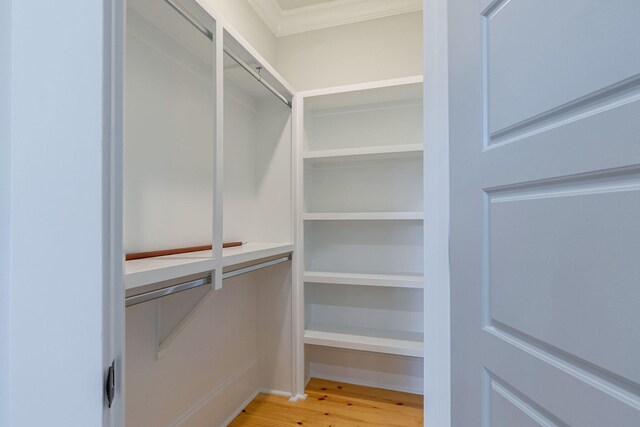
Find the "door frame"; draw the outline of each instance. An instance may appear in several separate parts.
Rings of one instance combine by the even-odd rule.
[[[124,252],[123,243],[123,172],[124,104],[125,18],[126,0],[104,0],[103,63],[103,124],[103,208],[104,252],[106,256],[103,266],[104,275],[103,286],[103,357],[105,369],[105,384],[108,368],[113,360],[115,369],[115,396],[111,408],[103,407],[102,427],[119,427],[125,425],[125,386],[124,382],[125,362],[124,358],[125,322]]]
[[[424,41],[424,112],[424,161],[423,165],[424,211],[424,391],[425,398],[424,413],[425,425],[446,427],[451,425],[451,353],[450,320],[449,217],[449,113],[447,0],[425,0],[423,9],[424,27],[423,33]]]

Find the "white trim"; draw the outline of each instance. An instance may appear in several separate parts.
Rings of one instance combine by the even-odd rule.
[[[259,390],[259,393],[289,398],[292,397],[292,393],[284,391],[264,388]]]
[[[446,427],[451,425],[451,369],[449,251],[449,140],[447,0],[425,0],[424,21],[424,143],[424,274],[425,278],[424,297],[424,361],[425,425]]]
[[[222,426],[228,426],[242,411],[244,409],[260,394],[266,394],[285,397],[290,397],[290,401],[294,402],[297,401],[297,397],[292,397],[291,393],[286,392],[277,390],[265,389],[259,389],[254,392],[237,407],[223,423]]]
[[[305,387],[305,360],[304,337],[305,322],[304,293],[304,284],[303,280],[304,270],[304,223],[302,217],[304,210],[304,167],[302,159],[303,145],[304,98],[296,94],[293,99],[292,114],[293,149],[295,157],[293,181],[294,191],[294,224],[295,254],[293,266],[292,297],[292,362],[293,367],[292,382],[292,394],[297,396],[304,395]]]
[[[299,400],[306,400],[308,396],[307,394],[298,394],[294,396],[293,396],[288,400],[291,402],[296,402]]]
[[[111,362],[115,362],[115,373],[116,393],[111,408],[103,408],[103,427],[114,427],[124,425],[125,421],[125,303],[123,247],[123,174],[124,98],[125,14],[125,2],[110,0],[105,2],[104,57],[103,69],[105,81],[103,96],[104,141],[108,141],[103,151],[103,180],[105,187],[103,196],[104,228],[105,237],[104,248],[107,258],[104,262],[103,315],[103,365],[106,371]]]
[[[283,10],[277,0],[249,0],[249,2],[274,34],[279,37],[309,31],[385,17],[422,10],[422,0],[337,0],[296,8]]]
[[[226,427],[241,413],[243,409],[251,403],[257,396],[262,391],[256,390],[235,409],[230,415],[222,424],[222,426]]]
[[[176,427],[184,424],[195,414],[219,395],[224,392],[227,387],[231,385],[243,375],[248,372],[253,368],[257,369],[258,363],[258,359],[253,359],[242,368],[234,373],[220,384],[211,390],[197,402],[186,411],[171,422],[170,426]],[[243,408],[255,398],[261,389],[257,389],[249,395],[249,396],[238,409],[234,410],[223,425],[227,425],[229,423],[240,413]]]

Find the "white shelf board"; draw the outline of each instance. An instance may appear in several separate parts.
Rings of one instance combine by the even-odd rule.
[[[422,289],[424,285],[424,275],[408,275],[372,274],[349,273],[329,272],[305,271],[303,277],[304,282],[309,283],[342,284],[347,285],[376,286],[388,287],[407,288],[417,288]]]
[[[212,254],[212,250],[173,255],[171,255],[127,261],[125,263],[125,288],[130,289],[172,279],[213,270],[215,269],[216,261]]]
[[[402,145],[396,145],[374,146],[325,150],[310,150],[303,153],[303,159],[327,159],[350,158],[358,157],[369,158],[390,157],[394,155],[405,155],[419,154],[423,152],[423,144],[404,144]]]
[[[415,332],[380,330],[311,323],[304,331],[304,343],[306,344],[382,353],[423,358],[424,352],[423,334]]]
[[[414,76],[385,80],[361,83],[298,92],[299,97],[304,98],[305,110],[311,111],[352,106],[383,103],[411,99],[422,99],[423,75]]]
[[[328,213],[303,213],[303,219],[311,221],[324,220],[338,221],[347,220],[423,220],[423,212],[344,212],[336,213],[330,212]]]
[[[125,288],[130,289],[180,277],[215,270],[218,261],[212,256],[212,250],[181,254],[126,261],[125,266]],[[223,267],[248,262],[259,259],[288,253],[293,251],[293,243],[248,243],[241,246],[223,249],[223,257],[222,261]]]
[[[241,246],[223,249],[223,259],[222,263],[224,267],[247,262],[263,258],[289,253],[293,251],[293,243],[247,243]]]

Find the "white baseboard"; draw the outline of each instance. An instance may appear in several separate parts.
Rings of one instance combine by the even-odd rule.
[[[250,404],[261,391],[257,390],[253,393],[234,410],[227,418],[222,425],[223,427],[227,427],[242,411],[246,406]]]
[[[307,398],[307,394],[297,394],[297,395],[290,397],[289,401],[292,402],[296,402],[299,400],[306,400]]]
[[[220,424],[225,426],[235,418],[247,404],[251,402],[260,391],[258,384],[258,360],[253,360],[242,368],[234,373],[204,396],[199,401],[168,425],[172,427],[185,427],[211,425],[217,418]]]
[[[270,389],[262,389],[258,392],[265,394],[287,397],[291,397],[291,394],[292,393],[283,391]]]
[[[258,389],[248,397],[225,421],[223,425],[225,427],[229,425],[242,411],[242,410],[252,402],[258,394],[266,394],[285,397],[291,397],[291,394],[292,393],[278,390],[266,389]],[[290,398],[290,400],[294,398]]]

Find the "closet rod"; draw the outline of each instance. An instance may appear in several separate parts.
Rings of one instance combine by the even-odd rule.
[[[291,108],[292,106],[291,102],[268,82],[263,80],[261,76],[254,68],[249,65],[238,56],[228,47],[224,46],[224,52],[228,54],[232,59],[253,76],[257,80],[284,103]],[[181,5],[177,2],[173,0],[164,0],[165,2],[203,34],[209,39],[213,41],[213,33],[204,25]]]
[[[212,274],[209,274],[208,276],[198,279],[178,284],[164,288],[128,297],[125,298],[125,306],[127,307],[149,301],[173,294],[198,287],[210,284],[212,283]]]
[[[250,266],[222,273],[222,278],[223,280],[238,276],[275,265],[285,262],[290,261],[292,258],[291,254],[287,255],[287,256],[264,262],[255,264]]]
[[[198,279],[178,284],[152,291],[128,297],[125,298],[125,306],[127,307],[156,299],[187,290],[210,284],[213,282],[211,273],[205,277]],[[283,257],[259,263],[245,267],[223,273],[222,278],[223,280],[227,279],[289,261],[292,259],[291,254]]]
[[[292,107],[291,102],[268,82],[262,79],[262,77],[255,69],[245,62],[239,57],[228,47],[224,46],[224,52],[228,54],[232,59],[248,72],[259,82],[290,108]]]
[[[209,39],[213,41],[213,33],[187,10],[181,5],[173,0],[163,0],[171,7],[197,29]]]

